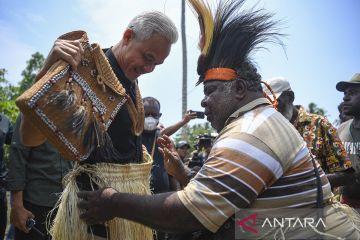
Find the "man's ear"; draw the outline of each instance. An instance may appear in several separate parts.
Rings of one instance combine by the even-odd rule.
[[[245,81],[242,79],[237,79],[234,84],[235,90],[236,91],[235,96],[238,100],[242,100],[246,95],[246,91],[247,87]]]
[[[128,30],[127,28],[123,35],[123,39],[124,43],[127,43],[134,38],[134,33],[132,29],[128,28]]]
[[[295,96],[293,91],[289,90],[288,93],[289,98],[289,102],[293,104],[294,100],[295,100]]]

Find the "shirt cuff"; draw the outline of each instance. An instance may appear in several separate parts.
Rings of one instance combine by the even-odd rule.
[[[182,203],[193,215],[205,228],[214,233],[221,227],[213,222],[198,208],[191,203],[191,197],[188,196],[184,190],[180,191],[178,191],[177,194],[179,198]]]

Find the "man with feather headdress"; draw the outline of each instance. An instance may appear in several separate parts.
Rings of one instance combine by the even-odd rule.
[[[320,216],[326,216],[326,225],[319,229],[313,228],[302,231],[298,228],[289,230],[281,227],[272,231],[258,230],[257,238],[273,238],[279,233],[288,238],[302,239],[311,237],[336,236],[359,239],[360,235],[359,230],[352,220],[358,220],[351,210],[336,203],[336,208],[330,202],[332,195],[329,183],[321,168],[311,156],[303,140],[296,130],[272,105],[263,95],[261,84],[261,77],[249,57],[250,53],[262,43],[268,41],[277,41],[280,35],[276,31],[277,23],[271,20],[272,16],[261,11],[251,11],[247,12],[240,10],[245,1],[239,0],[220,1],[213,17],[210,8],[203,0],[188,0],[198,15],[201,29],[200,46],[202,52],[198,62],[199,83],[204,83],[204,97],[201,103],[208,120],[219,134],[214,143],[207,160],[194,178],[186,167],[182,166],[175,176],[185,188],[181,191],[145,196],[139,196],[118,192],[108,187],[95,192],[81,192],[77,195],[83,199],[78,207],[90,210],[80,216],[89,223],[101,222],[116,217],[129,219],[163,231],[180,232],[202,231],[201,239],[229,239],[254,237],[240,230],[235,215],[245,209],[272,208],[298,208],[316,213],[315,207],[323,209]],[[176,154],[169,138],[163,136],[160,140],[165,161],[181,161]],[[348,210],[346,215],[341,209]]]

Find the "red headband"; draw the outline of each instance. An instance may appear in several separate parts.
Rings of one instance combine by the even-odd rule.
[[[207,70],[205,74],[204,81],[211,80],[222,80],[227,81],[232,80],[237,77],[236,71],[232,69],[228,68],[214,68]]]

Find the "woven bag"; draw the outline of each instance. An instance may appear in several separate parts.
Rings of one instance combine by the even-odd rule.
[[[111,140],[106,131],[117,113],[123,105],[129,98],[126,94],[125,90],[116,77],[104,53],[98,44],[89,44],[87,34],[83,31],[75,31],[64,34],[58,39],[75,40],[80,40],[84,50],[83,56],[76,72],[72,70],[69,64],[62,60],[57,61],[40,80],[36,82],[33,86],[22,94],[16,101],[16,105],[20,108],[21,112],[29,118],[39,129],[45,136],[59,151],[64,157],[70,160],[80,161],[87,159],[92,151],[98,148],[112,148]]]

